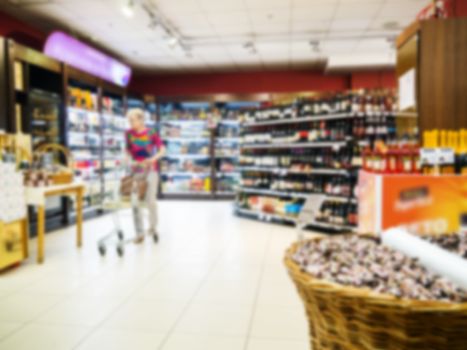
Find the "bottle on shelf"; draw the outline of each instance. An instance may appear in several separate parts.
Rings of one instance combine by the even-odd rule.
[[[457,169],[458,167],[458,173],[463,175],[467,175],[467,129],[461,129],[458,136],[459,137],[458,144],[457,165],[458,163]]]

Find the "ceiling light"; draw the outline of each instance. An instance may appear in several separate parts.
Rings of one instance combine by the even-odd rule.
[[[382,29],[393,30],[398,29],[400,26],[398,22],[396,21],[388,21],[384,23],[383,23],[382,27],[384,28]]]
[[[130,18],[134,16],[134,11],[135,5],[134,0],[128,0],[121,10],[124,16]]]
[[[256,46],[255,45],[253,41],[248,41],[244,43],[243,46],[250,54],[256,54],[257,52]]]
[[[320,53],[321,52],[320,43],[319,41],[315,40],[311,40],[309,43],[313,52],[318,53]]]
[[[167,43],[170,48],[175,48],[175,45],[176,47],[179,41],[178,38],[174,36],[171,36],[167,38]]]

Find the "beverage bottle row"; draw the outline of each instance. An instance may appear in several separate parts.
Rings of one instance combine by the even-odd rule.
[[[328,168],[335,169],[347,169],[362,166],[362,160],[361,147],[356,144],[355,145],[334,150],[331,148],[317,149],[311,148],[288,150],[249,150],[241,155],[239,159],[240,166],[253,166],[277,168],[279,167],[294,171],[306,172],[312,169]]]
[[[325,201],[322,205],[315,219],[318,222],[333,224],[338,225],[350,225],[355,226],[357,223],[357,205],[353,203],[342,202],[336,201]]]

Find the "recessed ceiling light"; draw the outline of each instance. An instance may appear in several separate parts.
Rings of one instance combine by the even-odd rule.
[[[168,36],[167,42],[170,48],[174,48],[178,43],[179,42],[178,38],[174,36],[170,36],[169,38]]]
[[[385,29],[398,29],[399,27],[399,23],[396,21],[388,21],[382,24],[384,25],[382,27]]]
[[[121,10],[124,16],[130,18],[134,16],[134,9],[135,5],[134,0],[128,0]]]
[[[317,53],[321,52],[320,43],[318,40],[311,40],[309,43],[313,52]]]

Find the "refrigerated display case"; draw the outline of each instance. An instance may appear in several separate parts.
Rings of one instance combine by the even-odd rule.
[[[102,202],[103,182],[100,169],[101,165],[102,141],[102,122],[98,107],[98,93],[96,89],[92,87],[85,87],[81,85],[70,83],[68,90],[69,101],[68,99],[67,113],[68,117],[66,135],[66,145],[70,150],[75,161],[75,175],[85,183],[85,190],[83,210],[86,212],[100,210]]]
[[[60,109],[61,99],[58,94],[35,89],[30,92],[29,97],[30,129],[32,137],[32,142],[34,148],[46,143],[60,143],[61,139],[60,134]]]
[[[212,133],[209,127],[208,115],[210,107],[210,103],[195,102],[191,103],[163,103],[159,105],[160,121],[160,135],[166,147],[166,155],[160,165],[161,185],[160,198],[191,196],[203,196],[208,197],[212,196],[212,162],[211,137]]]
[[[119,186],[120,180],[125,174],[124,164],[126,155],[125,138],[125,132],[128,127],[128,123],[125,114],[124,97],[121,95],[109,93],[104,91],[102,101],[102,130],[103,146],[102,150],[100,171],[103,179],[103,200],[112,199],[113,194]]]
[[[240,173],[237,168],[238,166],[240,143],[240,121],[244,112],[249,109],[259,107],[259,102],[230,102],[228,103],[217,103],[216,106],[220,113],[221,118],[218,120],[215,135],[215,143],[214,147],[215,153],[215,170],[216,175],[215,192],[217,196],[229,197],[233,198],[240,179]]]

